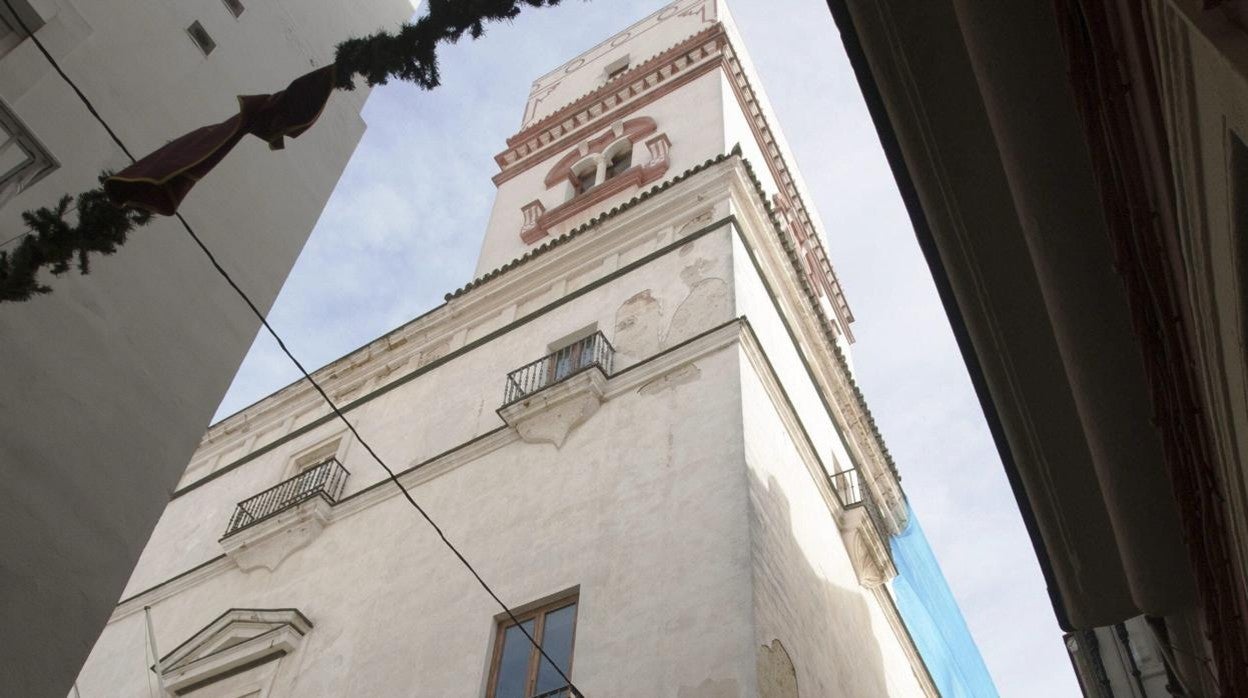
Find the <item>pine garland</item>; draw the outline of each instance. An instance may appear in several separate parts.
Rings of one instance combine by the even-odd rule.
[[[0,250],[0,302],[24,301],[36,294],[51,293],[51,287],[38,283],[37,274],[40,268],[47,267],[52,274],[59,275],[69,271],[73,261],[81,275],[89,273],[90,252],[111,255],[134,228],[148,224],[152,216],[148,211],[132,208],[119,208],[110,202],[101,186],[71,197],[65,194],[55,206],[23,212],[22,219],[32,232],[26,235],[12,252]],[[71,202],[76,203],[77,223],[72,225],[66,218]],[[105,172],[99,175],[100,182],[111,173]]]
[[[137,208],[114,206],[100,186],[74,196],[64,195],[56,205],[22,212],[22,220],[31,230],[13,250],[0,250],[0,303],[29,300],[33,295],[50,293],[52,289],[38,281],[39,270],[46,268],[53,275],[63,274],[76,267],[80,274],[88,274],[90,254],[112,255],[135,229],[149,224],[153,214]],[[410,82],[427,91],[440,85],[436,46],[442,42],[456,43],[465,33],[475,40],[484,34],[485,23],[515,19],[523,7],[556,6],[561,0],[428,0],[429,12],[413,23],[405,23],[395,35],[383,30],[367,37],[344,40],[336,47],[337,89],[353,90],[355,76],[360,75],[369,86],[384,85],[392,78]],[[76,223],[66,218],[76,212]],[[100,174],[101,185],[108,173]]]

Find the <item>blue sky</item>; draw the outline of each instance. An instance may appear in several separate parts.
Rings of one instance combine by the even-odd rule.
[[[822,0],[735,0],[732,11],[826,227],[831,258],[855,313],[853,357],[860,385],[903,476],[903,483],[1002,696],[1079,696],[1034,555],[979,406],[829,12]],[[665,4],[665,0],[566,0],[560,7],[525,11],[514,24],[493,26],[483,39],[446,47],[441,51],[443,86],[429,93],[399,82],[375,90],[363,114],[369,128],[272,310],[270,320],[304,364],[321,366],[442,302],[442,295],[470,279],[493,197],[494,156],[518,127],[531,80]],[[294,380],[298,375],[266,335],[259,336],[217,413],[224,417]],[[549,37],[582,37],[562,45]]]

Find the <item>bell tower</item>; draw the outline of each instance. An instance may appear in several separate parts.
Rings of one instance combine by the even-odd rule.
[[[224,644],[230,663],[180,658],[163,670],[169,686],[269,680],[273,695],[475,695],[530,698],[629,695],[897,696],[934,697],[939,693],[893,599],[897,570],[891,544],[908,526],[909,512],[896,470],[853,379],[848,357],[852,317],[823,247],[824,234],[728,13],[720,0],[677,0],[535,80],[518,130],[497,156],[496,196],[473,279],[447,295],[445,303],[318,371],[317,377],[381,454],[407,467],[395,476],[452,537],[515,616],[478,591],[425,523],[405,508],[394,487],[304,383],[291,385],[210,429],[190,466],[87,673],[104,685],[116,665],[134,668],[128,689],[95,690],[98,695],[136,695],[142,687],[134,642],[138,612],[150,604],[170,647],[215,647],[233,618],[289,635],[288,650],[262,665],[246,652],[272,652],[269,642]],[[225,528],[203,527],[207,511]]]

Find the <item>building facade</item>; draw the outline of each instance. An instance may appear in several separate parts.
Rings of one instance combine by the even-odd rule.
[[[1248,185],[1248,3],[1243,0],[1065,0],[1006,4],[943,0],[921,3],[886,0],[828,0],[954,329],[1033,541],[1075,669],[1088,696],[1248,696],[1248,379],[1244,351],[1248,335]]]
[[[891,540],[908,528],[910,515],[897,473],[852,377],[850,313],[821,241],[821,229],[726,10],[718,0],[678,0],[534,81],[520,129],[497,157],[497,193],[473,280],[432,310],[317,371],[315,375],[362,436],[585,696],[935,696],[941,693],[894,600]],[[208,429],[77,683],[82,695],[139,695],[159,679],[169,696],[570,696],[572,690],[539,656],[309,385],[296,382]],[[148,611],[158,657],[148,657]]]
[[[41,278],[53,291],[28,302],[0,304],[0,393],[4,437],[0,444],[0,624],[23,632],[0,643],[0,667],[6,695],[64,695],[107,620],[149,536],[259,327],[175,220],[160,219],[136,232],[114,255],[92,257],[90,274]],[[398,24],[413,13],[409,0],[262,2],[254,0],[6,0],[0,7],[0,240],[12,242],[25,230],[20,213],[98,186],[99,172],[130,163],[52,64],[65,71],[133,153],[140,157],[185,132],[224,119],[237,110],[235,95],[272,92],[332,58],[336,41]],[[207,244],[263,310],[271,305],[365,128],[359,113],[368,92],[336,93],[316,127],[278,154],[256,139],[245,140],[187,200],[181,210]],[[22,27],[23,22],[52,56],[44,57]]]

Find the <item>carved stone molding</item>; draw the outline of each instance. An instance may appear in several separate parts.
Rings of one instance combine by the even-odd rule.
[[[897,576],[897,571],[893,563],[885,541],[874,528],[865,508],[860,506],[847,508],[843,511],[840,526],[855,572],[861,585],[869,589],[876,588]]]
[[[297,609],[230,609],[182,643],[161,660],[161,674],[166,690],[173,694],[188,692],[256,666],[276,660],[296,650],[302,643],[304,637],[313,627],[311,621]]]
[[[602,370],[595,366],[560,381],[518,402],[499,409],[498,413],[509,426],[513,427],[524,441],[531,443],[551,443],[557,448],[561,447],[572,430],[590,418],[597,410],[604,398],[607,379]]]
[[[259,567],[274,571],[286,557],[307,545],[318,536],[331,517],[332,504],[323,496],[315,496],[308,500],[228,536],[220,540],[225,552],[243,571],[250,571]]]

